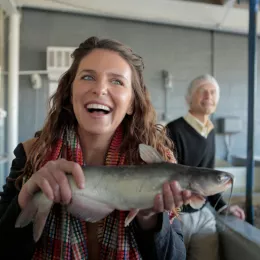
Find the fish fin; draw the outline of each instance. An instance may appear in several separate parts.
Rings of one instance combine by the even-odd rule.
[[[195,194],[193,194],[190,200],[190,203],[189,203],[192,208],[195,209],[199,209],[204,205],[206,201],[205,198],[199,195]]]
[[[162,156],[161,156],[157,150],[150,146],[143,144],[139,144],[139,150],[140,156],[142,160],[149,164],[150,163],[161,163],[165,161]]]
[[[71,202],[67,208],[70,213],[75,216],[85,220],[86,221],[94,223],[104,218],[112,212],[114,211],[114,208],[108,205],[94,199],[90,197],[74,195]]]
[[[138,214],[139,210],[140,209],[131,209],[127,216],[125,220],[125,227],[127,227],[132,221],[136,216]]]
[[[45,204],[43,207],[39,207],[36,214],[33,227],[33,233],[34,241],[37,242],[40,238],[42,233],[45,226],[46,221],[50,211],[53,204],[50,200],[50,203]]]
[[[31,200],[21,212],[18,217],[16,221],[15,226],[17,228],[22,228],[26,226],[31,222],[33,221],[33,234],[35,242],[37,242],[41,235],[48,215],[53,204],[53,201],[49,200],[43,193],[39,193],[35,195],[34,196],[32,200]]]
[[[26,226],[32,222],[36,215],[38,210],[38,205],[37,201],[39,197],[37,193],[28,203],[25,207],[26,208],[22,209],[19,215],[16,220],[15,225],[16,228],[22,228]]]
[[[34,218],[37,212],[38,207],[35,205],[34,200],[31,200],[28,204],[21,212],[17,218],[16,220],[15,227],[16,228],[22,228],[28,225]]]

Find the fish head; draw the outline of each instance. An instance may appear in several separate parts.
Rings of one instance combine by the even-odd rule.
[[[198,167],[189,166],[177,164],[167,163],[162,157],[157,150],[152,147],[145,144],[139,144],[139,150],[141,158],[144,162],[149,163],[153,163],[160,164],[163,170],[167,164],[169,170],[173,171],[169,181],[175,180],[179,181],[182,187],[190,189],[192,192],[202,196],[208,196],[225,191],[232,186],[234,181],[234,177],[231,173],[220,171],[215,169]]]
[[[197,173],[191,174],[190,182],[189,184],[191,191],[192,191],[203,196],[209,196],[226,191],[228,189],[233,185],[234,180],[234,176],[230,173],[213,169],[202,168],[198,168],[196,169]]]

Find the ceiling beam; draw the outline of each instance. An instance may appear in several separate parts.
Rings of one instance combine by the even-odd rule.
[[[228,0],[183,0],[186,1],[190,1],[203,3],[210,4],[222,5],[226,3],[225,2]]]
[[[248,22],[249,16],[247,10],[242,8],[231,8],[226,16],[228,5],[217,5],[201,3],[201,2],[174,0],[176,1],[160,0],[149,0],[149,8],[147,8],[147,1],[133,0],[129,1],[115,0],[110,0],[108,4],[104,4],[104,0],[87,1],[83,0],[74,0],[73,2],[69,0],[50,1],[44,0],[19,0],[20,7],[36,8],[46,10],[53,10],[59,12],[66,12],[87,14],[97,16],[123,19],[162,24],[175,25],[184,27],[195,28],[228,32],[240,34],[248,34]],[[260,33],[260,17],[259,15],[257,22],[258,33]],[[226,4],[231,1],[233,0],[227,0]]]
[[[225,4],[226,1],[224,0],[211,0],[213,4],[221,5]]]

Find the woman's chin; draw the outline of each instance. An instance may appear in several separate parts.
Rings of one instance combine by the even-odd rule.
[[[110,126],[94,125],[92,123],[91,127],[90,125],[84,126],[80,126],[79,128],[79,132],[80,134],[93,135],[105,135],[110,134],[115,132],[115,129],[114,129]]]

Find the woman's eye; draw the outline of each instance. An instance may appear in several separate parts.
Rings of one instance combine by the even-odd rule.
[[[119,80],[112,80],[112,83],[118,85],[123,85],[123,83]]]
[[[93,80],[93,77],[89,75],[86,75],[81,78],[84,80]]]

